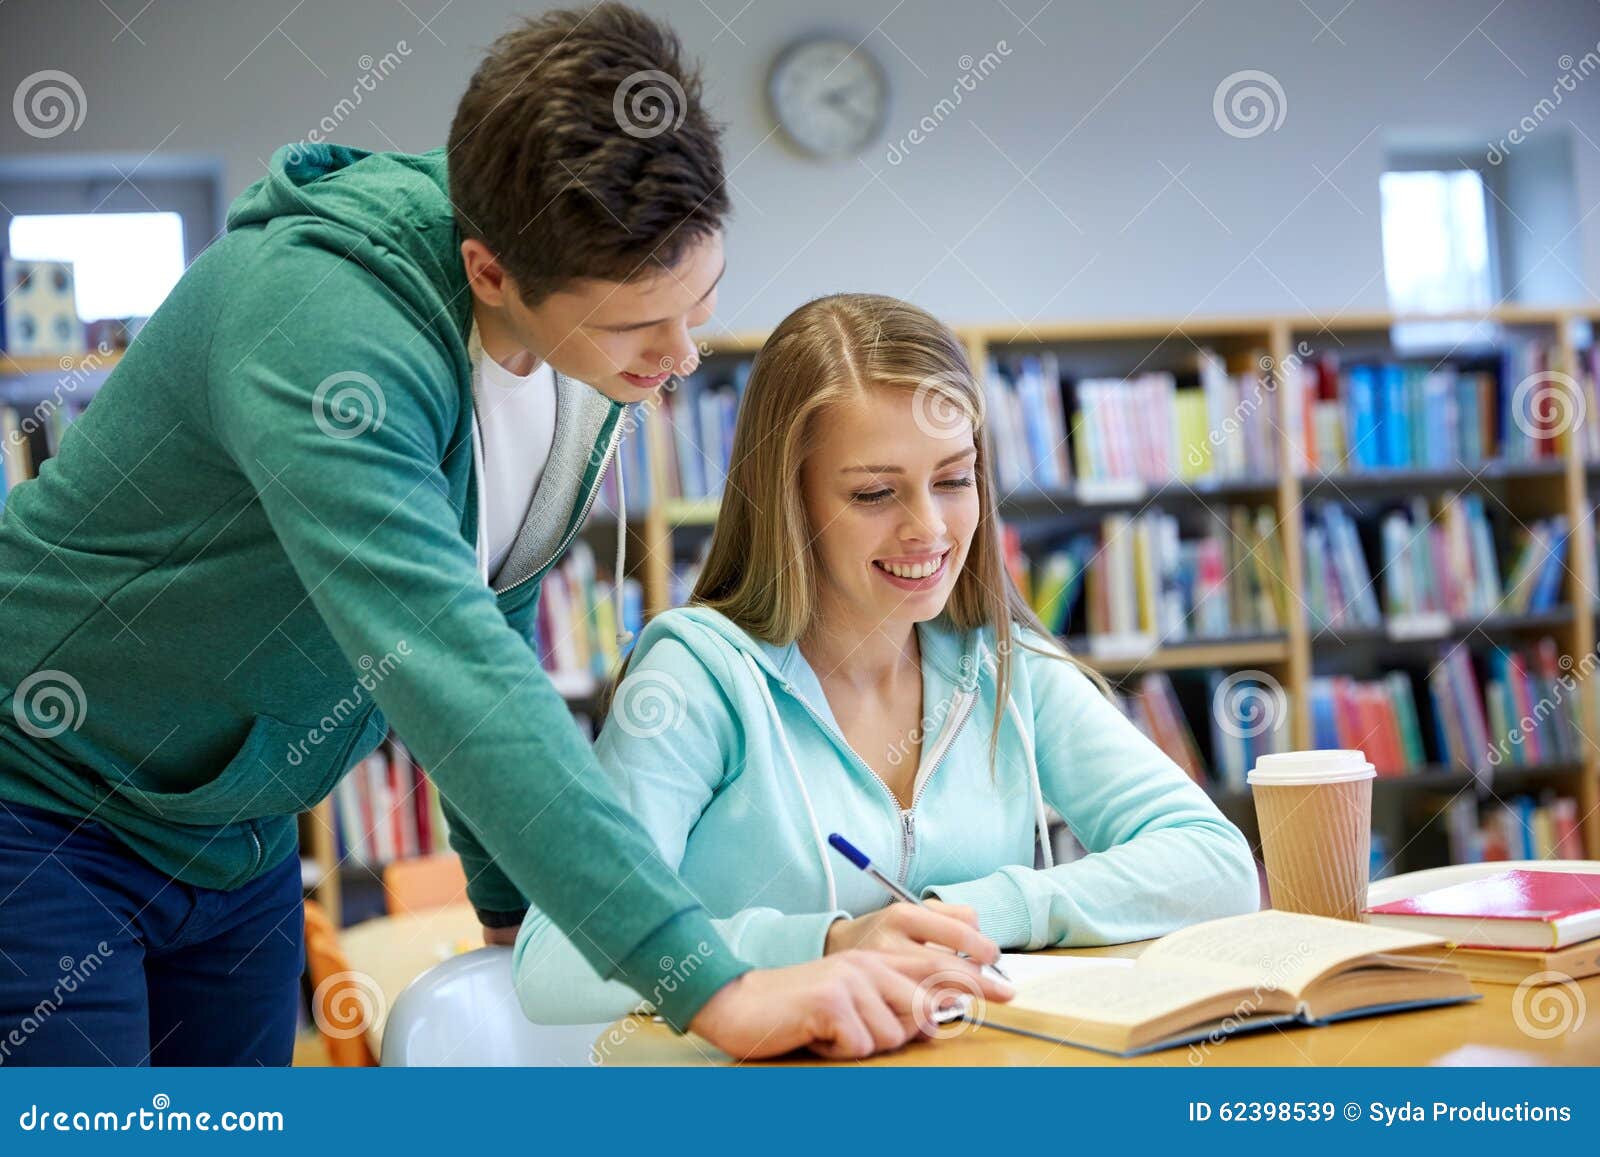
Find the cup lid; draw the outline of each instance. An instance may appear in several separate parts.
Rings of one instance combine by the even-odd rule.
[[[1327,749],[1261,755],[1246,778],[1247,784],[1290,785],[1310,785],[1367,779],[1375,776],[1375,769],[1359,749]]]

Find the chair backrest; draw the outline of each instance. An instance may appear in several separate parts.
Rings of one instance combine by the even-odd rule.
[[[390,862],[383,870],[383,882],[387,912],[391,915],[425,912],[466,900],[467,882],[459,855],[452,853],[441,853]]]
[[[382,1065],[412,1067],[513,1066],[579,1066],[592,1064],[591,1048],[607,1024],[544,1026],[528,1021],[514,991],[511,962],[513,950],[507,947],[486,947],[452,957],[429,969],[409,985],[392,1004],[382,1033]]]
[[[1367,902],[1369,906],[1387,903],[1512,869],[1600,873],[1600,860],[1533,860],[1503,861],[1482,861],[1421,870],[1371,881],[1368,887]]]
[[[365,1036],[366,1024],[360,1011],[366,1007],[367,998],[340,945],[338,931],[324,909],[316,901],[308,900],[304,903],[306,930],[305,941],[308,970],[313,990],[311,1014],[326,1047],[330,1065],[345,1067],[365,1067],[377,1064]],[[356,1012],[356,1020],[349,1019],[352,1011]]]

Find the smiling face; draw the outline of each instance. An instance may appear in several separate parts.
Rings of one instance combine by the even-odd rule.
[[[675,268],[623,283],[586,279],[570,283],[529,307],[515,291],[511,280],[480,241],[463,242],[463,256],[477,301],[492,312],[507,340],[551,364],[556,370],[586,383],[618,403],[633,403],[652,397],[670,376],[691,373],[698,361],[698,348],[689,331],[708,322],[716,305],[716,287],[725,266],[721,234],[715,231],[691,246]]]
[[[803,499],[817,563],[817,605],[823,620],[838,628],[856,624],[863,633],[901,622],[907,626],[936,617],[944,609],[968,555],[981,512],[975,473],[976,450],[972,425],[964,419],[931,432],[917,418],[913,391],[879,387],[819,413],[801,476]]]

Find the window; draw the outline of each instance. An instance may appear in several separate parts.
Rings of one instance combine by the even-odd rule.
[[[1476,170],[1460,169],[1451,171],[1393,171],[1382,174],[1380,184],[1384,265],[1390,306],[1396,311],[1430,313],[1489,308],[1495,301],[1494,270],[1485,184]]]
[[[74,265],[78,315],[85,320],[150,316],[176,283],[185,268],[183,221],[177,212],[134,212],[120,213],[19,215],[10,220],[8,250],[17,259],[68,261]]]

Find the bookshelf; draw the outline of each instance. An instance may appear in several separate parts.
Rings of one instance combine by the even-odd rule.
[[[1548,635],[1575,676],[1594,666],[1600,586],[1596,573],[1595,522],[1600,505],[1600,408],[1584,368],[1600,325],[1600,304],[1542,308],[1511,306],[1470,313],[1418,316],[1380,312],[1117,319],[1031,325],[983,324],[956,327],[974,367],[989,385],[990,366],[1050,354],[1065,381],[1124,379],[1149,372],[1190,374],[1201,351],[1210,351],[1230,376],[1259,376],[1268,396],[1274,470],[1162,479],[1086,481],[1073,464],[1072,480],[1048,485],[1014,484],[1000,489],[999,513],[1027,550],[1102,524],[1111,516],[1173,515],[1184,533],[1200,530],[1234,506],[1268,511],[1281,551],[1276,583],[1280,620],[1274,632],[1156,640],[1119,653],[1095,652],[1079,622],[1062,637],[1121,690],[1152,674],[1191,680],[1204,673],[1260,672],[1280,688],[1288,711],[1282,742],[1295,748],[1312,745],[1312,686],[1339,675],[1370,681],[1396,669],[1422,670],[1416,692],[1426,700],[1425,674],[1441,649],[1531,646]],[[1424,363],[1465,362],[1502,345],[1533,342],[1549,350],[1549,365],[1590,391],[1584,424],[1546,457],[1413,467],[1299,469],[1293,378],[1307,361],[1332,353],[1346,366],[1365,359]],[[1567,519],[1566,573],[1556,602],[1536,611],[1425,617],[1330,629],[1313,621],[1305,604],[1307,511],[1323,500],[1371,511],[1419,499],[1432,503],[1452,494],[1476,494],[1505,534],[1553,515]],[[1573,756],[1529,766],[1501,765],[1487,778],[1441,759],[1430,741],[1426,761],[1374,785],[1374,828],[1388,839],[1396,872],[1444,862],[1450,851],[1442,836],[1449,806],[1548,790],[1576,799],[1584,855],[1600,859],[1600,744],[1584,739]],[[670,607],[718,515],[715,495],[679,494],[670,475],[674,433],[665,414],[651,411],[628,438],[642,442],[647,487],[630,461],[628,512],[616,511],[613,491],[597,505],[583,533],[601,572],[608,572],[618,533],[628,535],[630,565],[645,616]],[[341,889],[368,885],[373,871],[340,868],[331,798],[301,818],[307,884],[332,912],[341,912]],[[764,333],[732,333],[704,342],[702,368],[670,391],[731,381],[762,345]],[[0,359],[0,407],[44,396],[67,371],[60,359]],[[1236,784],[1212,783],[1207,788],[1226,813],[1257,841],[1249,795]],[[1457,322],[1461,332],[1415,348],[1395,347],[1396,328],[1436,327]],[[1600,735],[1600,706],[1586,680],[1576,700],[1582,735]],[[1197,683],[1178,696],[1198,733],[1207,705]],[[595,688],[564,687],[575,711],[589,716],[596,709]],[[1366,543],[1373,571],[1383,563]],[[99,381],[114,359],[93,369]]]

